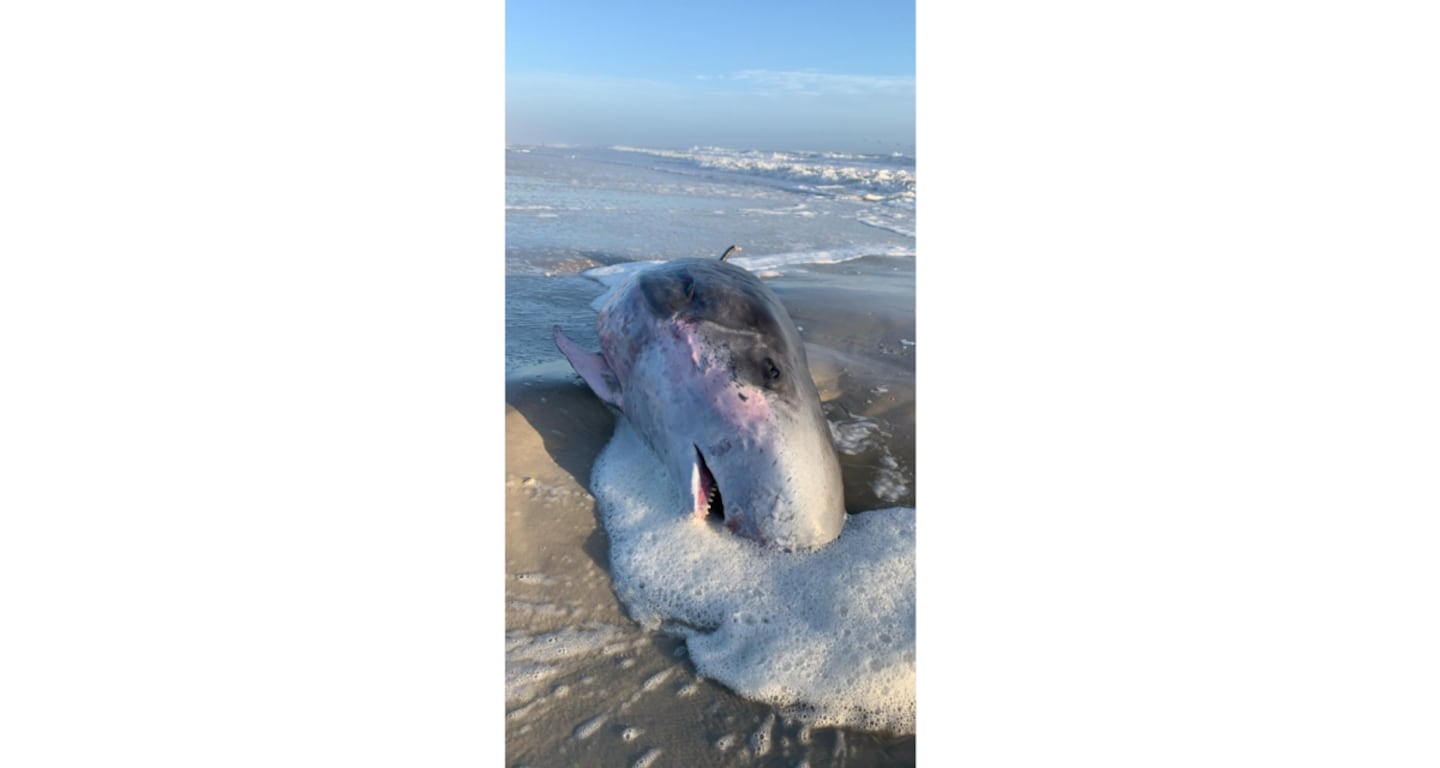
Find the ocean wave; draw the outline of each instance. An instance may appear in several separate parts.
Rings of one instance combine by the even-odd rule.
[[[798,216],[804,218],[811,218],[816,216],[816,212],[808,208],[805,204],[801,203],[793,206],[789,206],[778,208],[741,208],[739,212],[743,213],[773,216]]]
[[[914,198],[916,179],[912,159],[904,155],[867,155],[840,153],[802,152],[781,152],[731,149],[718,147],[694,147],[688,150],[670,150],[618,145],[610,148],[616,151],[636,153],[689,163],[701,168],[776,178],[803,183],[821,191],[840,190],[880,193],[878,197],[861,199],[880,200],[894,198]]]
[[[885,218],[869,214],[861,214],[856,217],[856,221],[869,226],[914,238],[915,237],[914,220],[901,220],[890,218]]]
[[[761,276],[774,276],[782,273],[783,269],[810,265],[837,264],[869,256],[877,256],[897,258],[915,257],[914,248],[899,247],[879,248],[873,245],[858,245],[847,247],[732,257],[728,261]]]

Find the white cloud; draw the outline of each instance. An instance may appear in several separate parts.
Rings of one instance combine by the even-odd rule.
[[[877,95],[914,96],[915,80],[913,76],[884,76],[833,74],[810,70],[786,71],[751,69],[724,75],[720,79],[745,83],[762,91],[784,94],[804,94],[820,96],[868,96]]]

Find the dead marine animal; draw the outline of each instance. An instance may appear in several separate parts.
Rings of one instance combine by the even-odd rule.
[[[585,351],[554,326],[556,345],[597,396],[618,408],[665,465],[667,479],[688,491],[693,515],[719,517],[729,531],[786,550],[816,549],[837,538],[846,520],[839,462],[796,326],[774,293],[746,269],[718,260],[678,259],[636,273],[614,291],[598,315],[600,353]]]

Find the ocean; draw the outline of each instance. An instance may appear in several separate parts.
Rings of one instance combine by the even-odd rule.
[[[511,766],[626,765],[906,765],[914,762],[915,163],[913,156],[699,148],[510,146],[506,150],[506,761]],[[653,527],[645,535],[655,537],[668,513],[643,446],[617,432],[616,416],[587,389],[553,345],[550,328],[558,324],[581,346],[597,350],[596,308],[610,286],[651,262],[687,257],[717,258],[732,244],[742,249],[727,259],[765,279],[797,322],[841,462],[849,520],[842,537],[813,558],[745,549],[749,542],[717,541],[689,557],[699,571],[668,568],[666,555],[689,541],[642,550],[626,546],[620,520]],[[674,579],[674,593],[707,594],[706,608],[734,618],[723,630],[700,635],[683,627],[686,601],[646,602],[629,578]],[[789,623],[799,605],[826,608]],[[716,659],[744,659],[732,675]]]

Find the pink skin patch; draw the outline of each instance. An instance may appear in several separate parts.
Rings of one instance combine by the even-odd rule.
[[[773,420],[773,413],[763,388],[746,385],[737,385],[729,373],[728,359],[703,341],[697,333],[697,324],[683,319],[677,319],[672,327],[674,335],[689,352],[689,360],[701,378],[701,388],[706,397],[735,429],[755,433],[760,425],[769,425]]]
[[[755,441],[774,428],[775,416],[765,389],[736,382],[730,369],[728,351],[705,343],[698,335],[695,323],[678,319],[671,327],[669,337],[678,342],[673,346],[668,345],[664,357],[669,377],[690,377],[699,395],[699,399],[724,425],[723,433],[742,442]],[[711,493],[718,483],[701,456],[712,447],[697,444],[697,454],[691,470],[692,513],[695,518],[706,518],[711,512]],[[724,509],[724,526],[733,533],[739,529],[742,511],[732,498]]]
[[[719,483],[700,457],[717,448],[702,441],[722,436],[739,444],[759,442],[778,428],[767,390],[735,380],[729,349],[707,339],[706,329],[692,320],[679,316],[647,333],[631,333],[654,320],[646,316],[639,298],[634,295],[626,301],[618,301],[601,311],[601,325],[610,330],[601,337],[622,390],[641,367],[650,370],[648,381],[665,382],[643,395],[652,403],[669,402],[669,408],[708,411],[707,420],[714,425],[709,438],[695,434],[697,455],[692,460],[689,483],[693,505],[692,517],[704,520],[710,514],[710,495]],[[724,527],[733,532],[739,531],[744,513],[741,499],[726,499]]]
[[[713,486],[712,478],[702,469],[698,457],[692,470],[692,498],[694,502],[693,515],[698,518],[705,518],[708,513],[708,499],[710,490]]]
[[[678,317],[673,326],[672,332],[676,338],[681,340],[688,348],[690,352],[690,360],[696,368],[701,368],[702,348],[695,333],[696,323]]]

